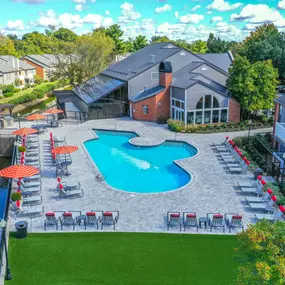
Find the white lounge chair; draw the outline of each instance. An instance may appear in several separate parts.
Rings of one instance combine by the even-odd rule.
[[[267,191],[262,197],[246,197],[245,196],[246,202],[251,203],[264,203],[269,201],[271,196]]]
[[[265,219],[266,220],[271,221],[273,222],[277,220],[281,220],[283,215],[283,214],[280,209],[275,209],[273,213],[271,214],[263,214],[255,213],[255,217],[259,220]]]
[[[23,204],[40,204],[42,201],[42,196],[32,196],[30,197],[24,197],[23,200]]]
[[[269,201],[265,203],[249,203],[249,205],[252,210],[263,211],[270,212],[274,212],[274,205],[276,203],[272,200]]]
[[[16,214],[21,216],[25,216],[34,217],[42,216],[44,212],[44,208],[43,206],[41,207],[24,207],[17,210]]]

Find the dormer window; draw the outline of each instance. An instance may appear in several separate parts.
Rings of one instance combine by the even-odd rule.
[[[185,56],[186,54],[183,50],[180,54],[181,56]]]
[[[202,69],[202,71],[204,71],[208,70],[207,67],[203,66]]]

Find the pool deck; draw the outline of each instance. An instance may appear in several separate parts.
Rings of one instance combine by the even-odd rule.
[[[243,181],[252,178],[252,174],[229,174],[226,170],[211,146],[213,142],[220,143],[227,134],[231,139],[235,136],[248,135],[247,131],[231,133],[195,134],[176,133],[169,131],[165,125],[159,125],[154,123],[134,121],[126,118],[119,119],[109,119],[90,121],[80,125],[65,125],[59,128],[49,129],[48,133],[40,135],[42,182],[42,195],[44,211],[80,211],[101,210],[106,211],[117,210],[121,213],[115,231],[132,232],[166,232],[166,211],[191,211],[196,212],[198,217],[204,217],[208,213],[218,212],[223,213],[231,213],[235,212],[243,216],[245,226],[255,222],[254,214],[244,202],[244,198],[235,187],[238,181]],[[86,141],[96,137],[92,129],[98,129],[132,131],[144,138],[149,138],[153,141],[171,140],[184,141],[197,147],[199,152],[197,156],[185,159],[179,161],[179,165],[192,174],[192,180],[189,184],[177,190],[163,193],[151,194],[140,194],[121,191],[111,188],[105,181],[97,182],[95,177],[100,173],[82,144]],[[84,191],[83,198],[67,199],[59,199],[55,189],[57,184],[55,170],[55,166],[51,164],[50,151],[44,142],[49,140],[49,131],[59,138],[66,138],[67,144],[79,146],[79,150],[71,155],[73,162],[69,169],[71,175],[67,180],[79,181]],[[43,232],[44,216],[31,219],[17,217],[11,212],[11,230],[14,230],[14,222],[26,219],[29,223],[28,232]],[[85,231],[84,226],[76,226],[75,231]],[[199,233],[210,233],[210,229],[200,229]],[[178,228],[172,228],[169,232],[179,232]],[[195,233],[194,229],[187,229],[187,233]],[[65,228],[64,231],[73,231],[72,228]],[[112,231],[112,228],[104,228],[104,231]],[[56,230],[51,227],[47,231],[53,232]],[[93,226],[86,231],[95,231]],[[221,230],[214,230],[213,233],[221,233]]]

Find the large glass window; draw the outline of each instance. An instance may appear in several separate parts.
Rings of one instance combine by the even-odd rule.
[[[218,100],[217,101],[216,97],[213,96],[213,108],[219,108],[220,106]]]
[[[204,109],[211,109],[211,107],[212,95],[206,95],[205,98]]]
[[[202,118],[203,112],[201,111],[196,111],[196,116],[195,123],[198,124],[202,124]]]
[[[227,122],[227,114],[228,110],[226,109],[222,109],[221,112],[221,122]]]
[[[194,122],[194,112],[187,112],[187,124],[193,124]]]
[[[203,97],[201,98],[200,99],[197,104],[196,107],[196,109],[203,109]]]
[[[204,111],[204,122],[205,124],[210,123],[211,123],[211,111]]]
[[[212,123],[218,123],[219,122],[220,110],[213,110],[212,121]]]

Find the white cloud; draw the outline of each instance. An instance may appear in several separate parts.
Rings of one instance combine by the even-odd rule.
[[[95,0],[90,0],[91,3],[95,3],[97,1]]]
[[[210,14],[208,15],[212,14],[212,11],[207,11],[206,14]]]
[[[199,23],[202,19],[203,21],[204,17],[203,15],[193,14],[188,14],[180,17],[180,22],[184,24],[193,23]]]
[[[165,6],[159,7],[158,7],[155,9],[155,13],[160,13],[168,11],[170,11],[172,8],[173,7],[168,4],[163,5]]]
[[[112,25],[114,22],[112,18],[111,17],[107,17],[105,18],[104,18],[101,24],[103,27],[107,27]]]
[[[271,8],[264,4],[260,4],[256,5],[248,4],[243,8],[239,14],[233,14],[230,16],[230,20],[233,21],[245,21],[249,23],[258,23],[273,22],[282,20],[283,18],[279,12],[280,11],[274,10],[276,9]]]
[[[8,20],[6,26],[4,28],[5,30],[12,31],[21,31],[25,29],[24,24],[22,20],[18,20],[12,21],[13,20]]]
[[[281,0],[280,2],[279,0],[277,7],[278,9],[285,10],[285,0]]]
[[[73,0],[74,3],[81,4],[86,4],[86,0]]]
[[[72,30],[77,28],[81,28],[83,24],[82,20],[80,16],[81,15],[74,15],[67,13],[63,13],[65,14],[61,14],[58,19],[59,23],[59,25],[67,28]]]
[[[106,10],[105,13],[105,15],[108,15],[106,16],[110,15],[110,11],[108,10]]]
[[[223,17],[218,16],[214,17],[211,19],[211,22],[216,22],[224,20],[221,18]]]
[[[135,9],[134,5],[130,3],[126,2],[120,6],[121,10],[121,16],[118,17],[118,23],[120,24],[124,24],[129,23],[136,20],[140,18],[141,16]]]
[[[45,0],[10,0],[13,2],[20,2],[30,4],[40,4],[45,3]]]
[[[239,2],[238,3],[230,4],[230,3],[223,0],[214,0],[211,4],[206,7],[210,10],[216,10],[221,12],[224,11],[228,11],[233,10],[238,8],[243,4]]]
[[[197,5],[190,10],[193,11],[193,12],[202,7],[200,6],[202,5]]]
[[[179,16],[179,12],[177,10],[174,14],[175,18],[178,18]]]
[[[83,9],[83,5],[79,4],[78,5],[77,4],[75,8],[76,10],[77,11],[81,12]]]
[[[83,23],[92,24],[101,24],[103,20],[103,16],[102,16],[98,14],[90,14],[86,15],[86,16],[82,18]]]

